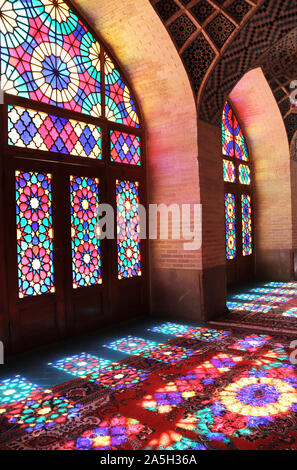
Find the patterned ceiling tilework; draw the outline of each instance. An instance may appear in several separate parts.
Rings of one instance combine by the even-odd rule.
[[[190,11],[200,24],[203,24],[216,10],[214,7],[205,0],[201,0],[196,4],[190,8]]]
[[[260,57],[257,65],[261,66],[273,92],[284,120],[289,140],[290,142],[294,133],[297,129],[296,124],[296,115],[291,112],[290,95],[292,91],[290,84],[292,81],[297,79],[297,29],[296,28],[271,47]],[[288,113],[293,115],[289,117]]]
[[[225,8],[226,12],[238,23],[240,23],[249,12],[251,10],[252,6],[244,0],[235,0]]]
[[[179,7],[173,0],[161,0],[156,3],[155,3],[154,7],[162,20],[165,22],[181,9]]]
[[[200,101],[200,118],[204,120],[215,124],[220,125],[223,106],[228,95],[239,80],[250,69],[255,67],[261,56],[266,52],[269,47],[278,42],[288,34],[296,26],[297,16],[297,5],[296,1],[286,0],[278,1],[264,0],[250,18],[241,28],[222,54],[218,59],[214,67],[209,73]]]
[[[221,49],[224,45],[229,37],[237,27],[226,17],[220,13],[208,23],[206,27],[206,31],[218,49]]]
[[[290,143],[297,129],[297,114],[293,113],[291,113],[284,119],[289,141]]]
[[[181,48],[192,34],[196,31],[196,27],[187,15],[183,14],[177,18],[170,24],[168,28],[178,48]]]
[[[215,57],[215,53],[214,51],[202,33],[194,39],[188,47],[184,50],[182,54],[182,58],[190,79],[193,89],[197,94],[205,74],[205,70],[207,70],[210,65]]]

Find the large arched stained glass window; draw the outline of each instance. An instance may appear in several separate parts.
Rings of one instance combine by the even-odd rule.
[[[229,103],[227,101],[223,109],[222,125],[222,143],[223,165],[223,175],[225,186],[225,208],[226,230],[226,256],[227,260],[234,260],[240,257],[246,257],[252,255],[253,251],[252,212],[252,197],[251,190],[252,186],[251,165],[244,135],[237,119]]]
[[[138,207],[145,185],[143,146],[144,131],[132,91],[125,77],[102,41],[98,39],[67,0],[5,0],[0,2],[1,88],[4,93],[4,112],[7,118],[4,133],[5,160],[14,167],[14,187],[16,191],[17,248],[18,295],[20,299],[56,293],[71,271],[73,276],[69,283],[76,292],[87,287],[103,288],[106,284],[106,273],[123,282],[143,276],[141,244],[138,234]],[[102,249],[98,227],[98,206],[101,202],[108,203],[114,208],[119,218],[130,199],[133,204],[133,214],[126,211],[120,222],[125,239],[118,239],[110,249]],[[58,253],[66,258],[64,263],[56,263]],[[135,230],[131,230],[131,216],[135,222]],[[125,200],[124,207],[119,193]],[[114,267],[109,265],[115,260]],[[114,256],[109,255],[114,249]]]

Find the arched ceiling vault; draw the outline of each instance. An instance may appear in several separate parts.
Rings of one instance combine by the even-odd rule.
[[[246,72],[256,67],[261,66],[279,104],[286,126],[288,135],[290,140],[297,127],[297,115],[289,111],[289,100],[288,83],[295,72],[293,54],[296,58],[297,34],[293,31],[297,21],[297,0],[291,0],[174,0],[150,0],[153,6],[163,22],[177,49],[187,71],[197,101],[199,118],[219,126],[224,102],[233,88]],[[297,74],[292,78],[297,79]]]

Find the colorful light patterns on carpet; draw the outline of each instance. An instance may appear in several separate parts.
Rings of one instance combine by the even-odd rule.
[[[8,144],[12,146],[23,147],[38,150],[54,152],[76,156],[97,159],[102,159],[101,150],[102,146],[101,131],[100,127],[71,119],[62,118],[58,116],[16,106],[8,106]]]
[[[144,370],[138,370],[134,368],[127,366],[123,364],[114,364],[109,367],[93,373],[88,376],[88,380],[91,382],[95,382],[96,384],[101,385],[113,391],[121,392],[125,390],[129,389],[148,379],[148,372]]]
[[[21,298],[51,293],[55,293],[53,259],[53,237],[52,214],[52,175],[34,172],[16,171],[16,216],[17,238],[18,269],[19,297]]]
[[[246,338],[240,339],[230,346],[233,349],[243,351],[254,352],[266,345],[272,339],[270,336],[253,334],[245,337]]]
[[[145,409],[156,412],[160,414],[165,414],[169,413],[175,408],[179,406],[188,400],[196,396],[196,394],[204,390],[205,386],[214,383],[214,379],[225,373],[242,362],[242,357],[238,356],[222,354],[218,354],[213,356],[211,359],[206,361],[192,370],[188,371],[185,375],[179,377],[175,380],[166,384],[158,389],[152,394],[147,395],[141,400],[140,405]]]
[[[139,166],[141,165],[141,150],[140,137],[133,134],[124,133],[119,131],[110,131],[110,151],[111,161],[119,163],[122,163]]]
[[[218,330],[207,328],[197,327],[199,328],[196,328],[191,332],[187,336],[191,338],[192,337],[199,340],[200,341],[211,342],[216,341],[220,341],[229,337],[230,333],[230,332],[222,330]]]
[[[135,419],[117,415],[102,422],[94,429],[85,431],[80,437],[75,440],[70,441],[64,444],[59,450],[116,450],[128,440],[136,437],[144,430],[144,426],[140,422]]]
[[[157,342],[136,337],[128,336],[120,339],[109,343],[103,346],[104,347],[131,355],[137,354],[149,349],[157,348],[160,345]]]
[[[237,250],[236,217],[236,211],[235,194],[225,193],[225,213],[226,235],[226,256],[228,260],[236,259],[237,254]]]
[[[106,118],[111,121],[120,123],[129,126],[139,128],[139,120],[138,118],[135,104],[130,92],[123,79],[108,55],[104,53],[105,63],[104,67],[105,73],[105,110]]]
[[[23,400],[27,398],[31,395],[37,392],[42,392],[42,388],[37,385],[32,383],[25,378],[20,376],[17,376],[0,381],[0,409],[5,405],[9,404]]]
[[[282,313],[282,316],[287,317],[293,318],[297,318],[297,309],[296,307],[292,307],[294,308],[289,309]]]
[[[159,440],[154,440],[149,443],[150,448],[155,448],[158,442],[163,444],[156,447],[156,450],[163,450],[167,451],[172,450],[176,451],[189,450],[207,450],[207,447],[201,443],[198,442],[183,436],[174,432],[170,432],[170,439],[167,432],[162,434]],[[167,445],[166,444],[167,439],[171,441],[171,444]]]
[[[141,268],[140,236],[139,195],[139,182],[124,181],[116,180],[116,192],[117,214],[118,235],[117,236],[118,264],[118,279],[132,278],[142,275]]]
[[[70,176],[71,217],[72,255],[73,289],[102,284],[101,265],[101,251],[98,230],[98,222],[97,209],[99,205],[99,178],[78,177]]]
[[[231,161],[223,159],[223,174],[224,182],[233,183],[236,181],[235,166]]]
[[[242,224],[242,244],[243,256],[250,256],[252,253],[252,220],[251,211],[252,213],[251,206],[251,197],[248,195],[241,195],[241,202]]]
[[[0,409],[0,414],[4,413],[6,418],[10,423],[17,424],[29,433],[34,433],[43,429],[48,429],[57,424],[61,424],[70,418],[76,417],[81,413],[82,407],[81,405],[72,403],[63,396],[56,396],[51,390],[47,390],[42,393],[37,393],[28,398],[27,399],[8,406],[4,409]]]
[[[174,364],[192,356],[195,352],[193,350],[175,346],[162,345],[156,349],[152,350],[142,351],[144,352],[139,353],[142,357],[146,357],[154,360],[161,361],[161,362]]]
[[[192,327],[182,324],[170,322],[167,322],[160,325],[149,328],[148,331],[150,331],[156,333],[160,333],[166,335],[181,336],[186,335],[191,333],[195,331],[194,327]]]
[[[251,173],[250,168],[246,165],[239,164],[239,180],[240,184],[247,185],[251,185]]]
[[[248,303],[232,302],[227,302],[227,308],[231,311],[237,312],[238,311],[248,311],[262,313],[266,313],[270,312],[273,308],[272,306],[266,305]]]
[[[49,363],[48,365],[77,377],[85,376],[91,373],[102,369],[106,369],[108,366],[112,364],[112,361],[94,356],[86,353],[81,353],[81,354],[68,357],[58,360],[53,363]]]

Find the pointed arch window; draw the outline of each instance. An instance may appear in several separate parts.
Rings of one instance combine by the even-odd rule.
[[[145,282],[144,243],[139,239],[137,230],[131,230],[130,223],[131,214],[125,213],[120,222],[125,237],[101,242],[97,207],[101,202],[108,203],[114,208],[115,222],[122,212],[122,198],[133,198],[133,218],[138,221],[138,206],[145,203],[145,154],[144,147],[145,133],[142,118],[132,90],[125,75],[103,41],[95,34],[68,0],[5,0],[0,3],[0,40],[1,88],[4,93],[3,116],[4,131],[1,135],[1,150],[3,157],[4,172],[10,194],[14,194],[15,204],[4,216],[15,221],[13,228],[9,227],[8,262],[11,266],[8,282],[10,292],[14,291],[18,301],[56,294],[58,306],[73,295],[72,311],[76,308],[77,293],[95,288],[94,303],[99,310],[112,309],[112,299],[120,297],[111,294],[114,284]],[[25,309],[12,300],[11,310]],[[133,287],[135,291],[144,292],[143,288]],[[93,294],[86,294],[86,304]],[[16,242],[13,248],[11,240],[14,236]]]
[[[246,142],[243,132],[236,116],[229,103],[225,102],[222,119],[222,144],[223,166],[223,177],[225,185],[225,208],[226,230],[226,257],[228,261],[236,260],[241,257],[247,257],[253,255],[252,202],[252,172],[250,159]]]

